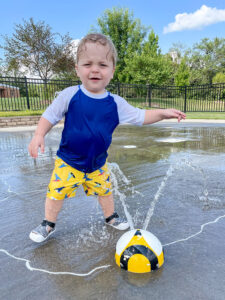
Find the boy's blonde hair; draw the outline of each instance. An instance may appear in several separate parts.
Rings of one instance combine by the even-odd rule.
[[[76,64],[78,63],[81,52],[83,51],[86,44],[87,43],[89,42],[94,43],[99,43],[100,45],[107,46],[109,47],[109,51],[107,55],[107,57],[110,53],[113,63],[114,68],[116,66],[117,58],[117,52],[115,47],[111,39],[104,35],[99,33],[92,33],[87,35],[83,38],[82,38],[78,45],[76,57]]]

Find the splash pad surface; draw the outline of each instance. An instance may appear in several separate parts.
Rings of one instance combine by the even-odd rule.
[[[165,253],[165,262],[162,268],[149,274],[133,274],[119,269],[114,262],[115,246],[122,233],[104,226],[102,214],[95,197],[86,197],[80,188],[75,198],[65,201],[63,210],[60,214],[57,226],[57,230],[50,240],[42,245],[33,244],[28,237],[30,230],[38,224],[43,215],[45,191],[50,177],[62,128],[54,128],[46,139],[46,152],[35,161],[27,155],[27,147],[33,131],[0,132],[1,189],[0,204],[0,235],[1,279],[4,284],[0,288],[0,293],[4,299],[18,298],[47,299],[53,297],[60,299],[113,299],[121,298],[126,299],[149,298],[153,296],[159,299],[223,299],[225,291],[223,280],[225,276],[224,263],[225,205],[224,194],[225,170],[224,157],[224,125],[182,124],[165,123],[141,128],[126,126],[119,127],[115,133],[109,153],[109,159],[113,182],[116,207],[120,213],[126,216],[132,228],[143,228],[155,234],[163,245]]]

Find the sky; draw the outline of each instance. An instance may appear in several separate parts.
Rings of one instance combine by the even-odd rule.
[[[106,9],[112,9],[113,7],[128,8],[135,18],[140,19],[142,25],[146,26],[150,26],[159,37],[159,45],[163,53],[167,53],[174,44],[181,44],[186,48],[192,47],[195,43],[199,43],[204,38],[214,39],[216,37],[225,38],[225,0],[206,1],[196,0],[172,0],[168,1],[154,0],[108,0],[102,1],[78,0],[40,0],[36,1],[20,0],[0,0],[1,17],[0,18],[0,45],[4,44],[3,34],[11,38],[15,28],[15,24],[22,24],[24,20],[28,20],[32,17],[35,22],[43,21],[51,27],[53,32],[57,32],[63,35],[67,33],[74,39],[80,39],[89,32],[92,26],[97,27],[97,19],[101,17]],[[0,58],[4,59],[4,51],[0,48]]]

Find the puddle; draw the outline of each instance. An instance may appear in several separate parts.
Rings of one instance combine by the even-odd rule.
[[[65,201],[63,209],[59,216],[55,233],[50,240],[41,245],[32,243],[28,237],[30,230],[39,224],[43,217],[45,193],[53,167],[55,155],[61,135],[61,128],[55,128],[46,136],[46,153],[35,160],[29,157],[27,147],[32,135],[32,131],[0,132],[0,159],[1,163],[0,192],[0,236],[1,278],[4,283],[0,289],[3,299],[52,299],[131,299],[156,297],[160,299],[223,299],[225,292],[223,281],[225,276],[225,247],[221,240],[225,233],[225,213],[224,184],[225,180],[224,125],[192,126],[177,124],[165,125],[166,129],[161,125],[142,127],[122,126],[117,129],[114,135],[108,158],[114,192],[116,210],[129,221],[131,228],[143,228],[155,234],[164,246],[165,264],[160,270],[147,274],[133,274],[119,269],[114,260],[116,244],[122,233],[105,226],[101,210],[95,197],[86,197],[82,189],[78,189],[76,197]]]

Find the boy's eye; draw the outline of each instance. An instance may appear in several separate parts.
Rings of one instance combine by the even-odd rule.
[[[102,63],[103,64],[99,64],[103,67],[107,67],[107,65]]]

